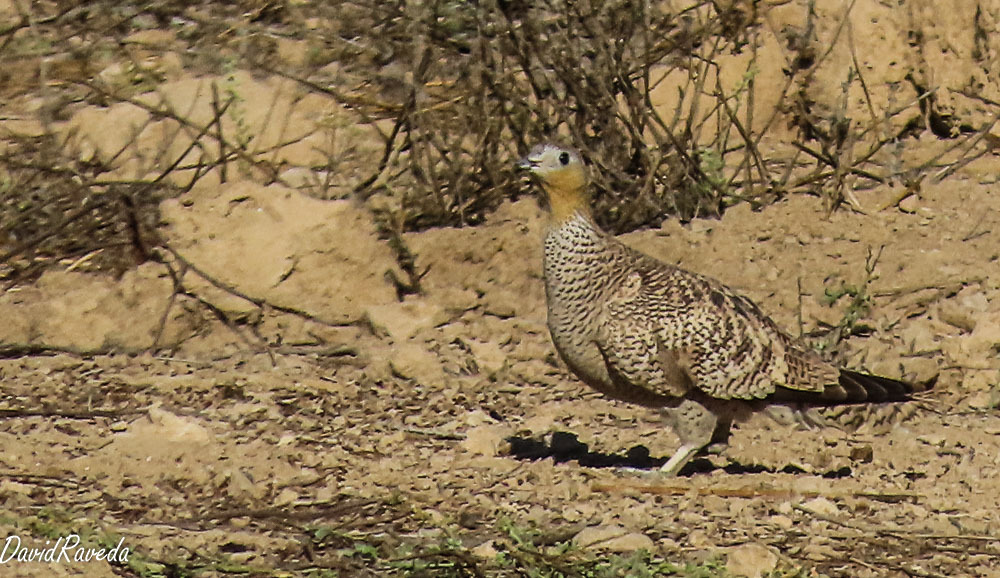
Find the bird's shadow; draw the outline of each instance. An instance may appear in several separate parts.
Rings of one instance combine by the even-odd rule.
[[[574,433],[557,431],[551,434],[548,440],[516,436],[508,437],[507,441],[510,445],[510,456],[522,460],[535,460],[551,458],[557,463],[576,461],[580,466],[596,468],[628,468],[642,470],[654,470],[666,463],[669,458],[652,457],[648,449],[642,445],[636,445],[623,454],[612,454],[590,451],[588,444],[580,441]],[[775,473],[804,474],[809,472],[797,466],[790,464],[780,468],[774,468],[758,464],[743,464],[732,461],[722,467],[705,458],[695,458],[683,467],[678,475],[687,476],[721,470],[731,474]],[[832,479],[850,477],[852,468],[845,466],[840,468],[817,474],[825,478]]]

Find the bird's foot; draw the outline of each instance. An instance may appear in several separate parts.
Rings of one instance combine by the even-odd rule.
[[[717,443],[713,443],[709,445],[704,448],[703,453],[713,455],[719,455],[723,454],[728,447],[728,444],[723,442],[719,442]]]
[[[660,469],[661,475],[670,476],[676,476],[679,472],[701,448],[702,446],[694,444],[682,444],[673,455]]]
[[[656,469],[651,469],[628,466],[621,466],[614,468],[614,471],[620,474],[646,478],[659,477],[663,475]]]

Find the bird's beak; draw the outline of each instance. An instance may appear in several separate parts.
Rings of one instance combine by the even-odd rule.
[[[524,157],[518,161],[517,165],[516,165],[518,169],[527,170],[533,170],[538,167],[538,161],[533,159],[529,157]]]

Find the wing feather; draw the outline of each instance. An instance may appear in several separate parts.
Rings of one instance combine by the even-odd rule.
[[[616,387],[615,396],[623,399],[628,398],[641,402],[662,402],[664,398],[681,398],[690,391],[693,386],[684,352],[666,347],[646,318],[632,314],[635,300],[641,290],[641,279],[636,275],[629,277],[612,298],[606,303],[599,323],[596,344],[607,366],[609,375]]]
[[[608,338],[603,348],[634,347],[637,340],[643,343],[643,372],[659,350],[680,353],[684,369],[694,387],[717,399],[767,399],[780,389],[821,394],[828,385],[837,385],[839,376],[837,369],[784,333],[747,298],[734,293],[717,281],[667,265],[633,251],[632,271],[605,308]],[[636,375],[637,384],[647,383],[648,377]],[[669,367],[660,367],[662,374]]]

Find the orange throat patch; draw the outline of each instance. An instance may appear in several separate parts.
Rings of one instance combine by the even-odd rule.
[[[567,169],[547,174],[542,185],[547,196],[553,221],[557,223],[562,223],[576,214],[590,215],[589,195],[586,190],[586,178],[581,170]]]

